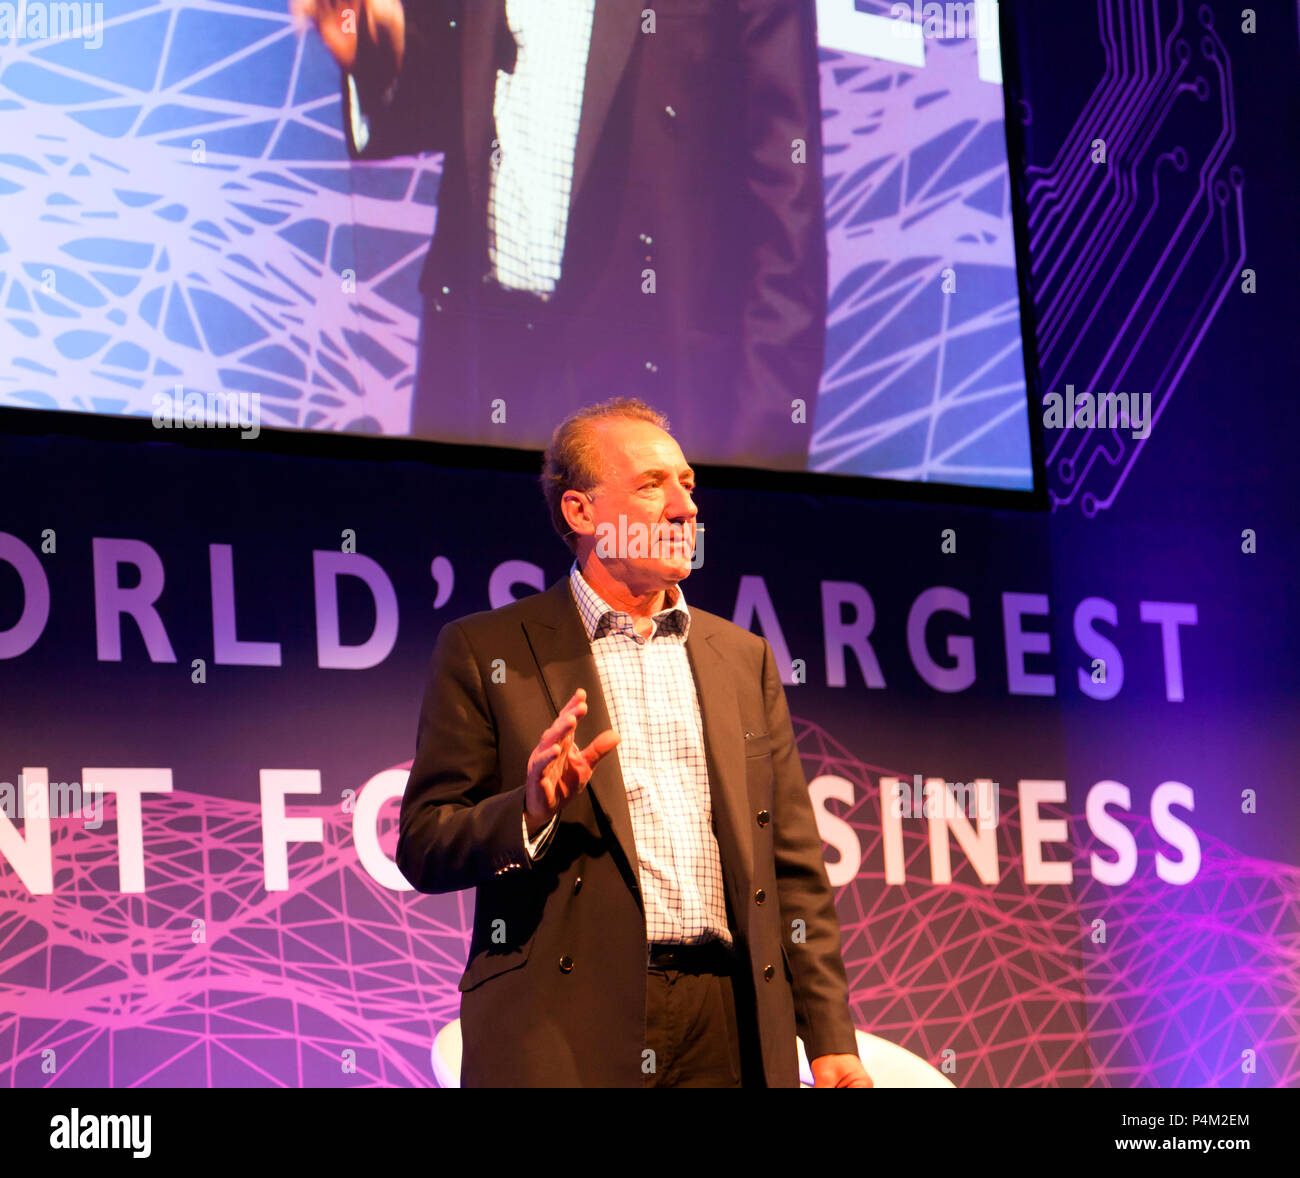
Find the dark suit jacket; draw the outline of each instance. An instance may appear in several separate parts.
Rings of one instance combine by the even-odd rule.
[[[549,440],[554,423],[571,410],[617,393],[642,397],[666,412],[685,451],[710,460],[803,468],[810,426],[792,424],[792,399],[805,399],[810,422],[823,362],[827,279],[821,159],[821,123],[814,4],[805,0],[597,0],[578,138],[563,275],[550,303],[506,298],[489,282],[487,211],[496,69],[513,70],[516,49],[499,0],[406,0],[408,49],[392,106],[362,94],[372,137],[359,155],[344,111],[351,157],[371,159],[423,151],[445,151],[435,236],[419,282],[426,301],[411,432],[455,441],[534,446]],[[491,423],[491,402],[500,396],[507,405],[507,420]],[[806,162],[792,163],[795,139],[805,142]],[[655,32],[644,31],[643,8],[655,11]],[[655,273],[655,294],[642,292],[645,270]]]
[[[420,720],[417,750],[401,809],[397,864],[411,884],[425,893],[477,888],[469,962],[461,982],[464,1086],[640,1086],[645,1027],[647,944],[633,829],[616,751],[599,764],[587,788],[563,809],[547,851],[530,864],[521,831],[527,762],[537,740],[579,686],[587,690],[589,709],[575,736],[582,746],[610,725],[595,661],[566,577],[541,594],[444,625],[436,644]],[[810,1056],[856,1051],[836,912],[779,673],[767,641],[693,605],[687,647],[701,705],[715,827],[735,945],[750,967],[745,992],[754,1004],[764,1072],[769,1086],[797,1086],[796,1028]]]

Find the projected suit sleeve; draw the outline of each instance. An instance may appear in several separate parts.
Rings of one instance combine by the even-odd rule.
[[[812,5],[772,5],[769,0],[747,0],[739,5],[740,27],[738,46],[743,62],[746,163],[742,197],[754,252],[742,312],[741,368],[737,379],[742,403],[785,410],[785,420],[770,422],[775,429],[791,430],[787,409],[792,398],[806,398],[810,408],[818,392],[823,364],[827,298],[827,252],[821,168],[822,144],[815,19]]]

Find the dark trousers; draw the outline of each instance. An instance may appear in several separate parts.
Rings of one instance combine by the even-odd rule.
[[[642,1066],[644,1087],[708,1087],[729,1088],[765,1086],[757,1037],[752,996],[740,972],[748,963],[689,953],[651,962],[647,974],[646,1035]]]

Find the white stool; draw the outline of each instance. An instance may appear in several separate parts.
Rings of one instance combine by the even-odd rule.
[[[440,1088],[459,1088],[463,1046],[460,1021],[456,1019],[439,1029],[432,1044],[431,1057],[432,1067],[435,1079]]]

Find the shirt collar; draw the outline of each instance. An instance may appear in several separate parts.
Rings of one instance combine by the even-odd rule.
[[[572,595],[579,610],[589,641],[611,627],[632,630],[632,620],[630,615],[609,605],[592,589],[583,576],[575,560],[570,569],[570,586]],[[656,625],[655,636],[680,633],[684,641],[689,632],[690,614],[680,585],[673,585],[666,590],[665,599],[667,603],[664,609],[653,615]]]

